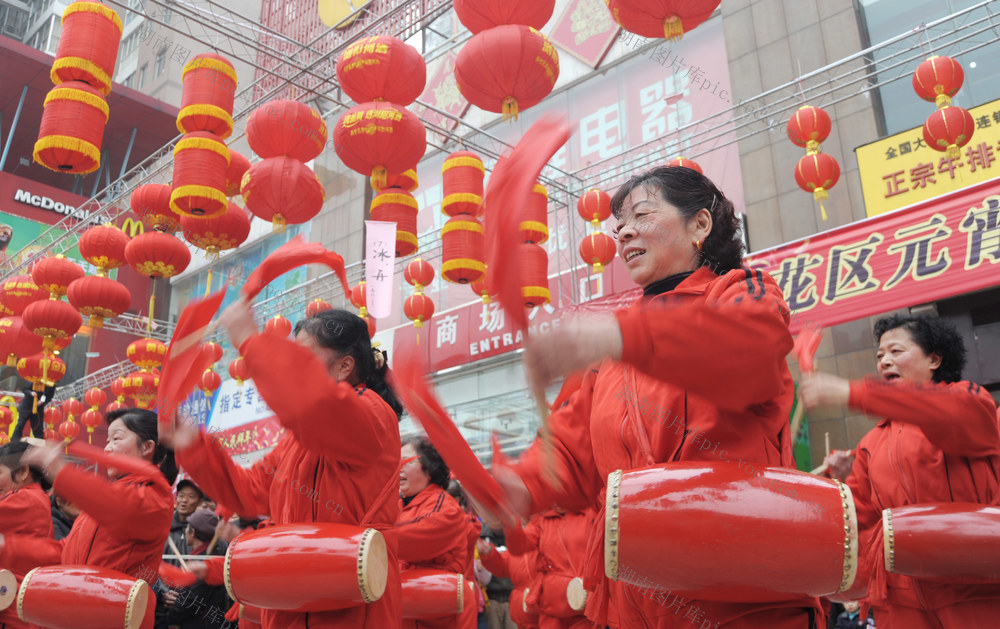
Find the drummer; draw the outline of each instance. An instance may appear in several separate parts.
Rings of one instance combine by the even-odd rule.
[[[1000,432],[995,401],[983,387],[961,379],[966,360],[965,343],[952,322],[942,318],[895,315],[877,320],[874,329],[878,377],[850,381],[825,373],[803,374],[801,394],[808,409],[824,406],[847,407],[870,416],[883,418],[859,443],[855,462],[846,481],[854,496],[861,535],[862,566],[879,571],[868,590],[879,628],[994,627],[1000,614],[1000,585],[963,585],[938,583],[885,572],[884,561],[876,558],[883,539],[873,534],[882,528],[882,509],[921,503],[957,502],[1000,505]],[[843,469],[845,455],[839,454],[830,461],[834,469]],[[874,585],[887,582],[887,588]]]
[[[547,456],[539,441],[522,456],[512,471],[501,469],[495,473],[523,515],[542,512],[555,502],[571,510],[599,508],[595,529],[604,529],[604,489],[608,473],[668,462],[738,460],[769,466],[794,466],[788,420],[795,390],[785,357],[792,347],[788,315],[779,286],[766,273],[744,269],[740,225],[732,204],[707,177],[689,168],[657,168],[631,179],[612,198],[618,252],[634,283],[643,288],[643,297],[632,306],[606,316],[569,320],[548,334],[526,339],[524,361],[530,384],[537,392],[556,377],[594,365],[570,401],[550,416],[558,491],[546,481]],[[823,611],[817,599],[806,598],[770,603],[729,603],[688,600],[671,607],[630,587],[609,587],[604,575],[603,544],[591,543],[586,557],[587,617],[597,622],[625,627],[692,627],[692,617],[711,627],[807,628],[823,622]],[[762,561],[779,559],[777,555],[761,548]]]
[[[276,448],[247,470],[234,463],[215,439],[178,419],[173,437],[179,462],[196,483],[226,508],[243,516],[266,515],[271,519],[261,526],[315,522],[343,523],[389,531],[398,515],[399,405],[384,382],[384,364],[378,368],[365,321],[344,309],[328,310],[296,324],[294,341],[259,331],[247,302],[239,301],[228,307],[220,318],[243,356],[259,394],[287,430]],[[387,536],[389,571],[385,592],[377,602],[336,611],[303,613],[263,610],[262,625],[265,629],[316,628],[384,629],[399,626],[401,615],[398,564],[391,534]]]

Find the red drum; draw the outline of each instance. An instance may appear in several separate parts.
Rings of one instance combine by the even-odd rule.
[[[224,581],[230,597],[241,603],[267,609],[303,612],[330,611],[358,606],[379,600],[385,590],[388,570],[388,556],[384,538],[378,530],[339,523],[310,523],[274,526],[242,534],[229,545],[224,566]]]
[[[529,592],[529,588],[523,587],[515,587],[511,593],[509,601],[509,610],[511,618],[519,628],[538,627],[539,618],[537,609],[529,609],[527,605],[527,597]]]
[[[239,619],[259,624],[262,622],[261,613],[262,609],[250,605],[240,604],[239,611]]]
[[[852,586],[858,563],[857,521],[851,491],[842,483],[789,469],[720,462],[670,463],[608,475],[605,533],[605,571],[609,578],[646,587],[658,586],[690,598],[735,602],[765,602],[831,594]]]
[[[4,569],[0,569],[0,611],[6,610],[13,604],[17,596],[18,586],[15,575],[11,571]]]
[[[883,535],[886,571],[917,578],[959,583],[1000,583],[1000,507],[971,503],[931,503],[883,510]]]
[[[463,574],[430,569],[412,569],[401,572],[402,592],[402,619],[422,619],[452,616],[462,613],[466,594]]]
[[[107,629],[111,627],[123,627],[127,629],[152,629],[154,621],[155,597],[146,582],[110,569],[78,565],[58,565],[32,569],[23,579],[17,597],[17,614],[22,621],[53,629]]]
[[[586,606],[587,592],[584,587],[583,579],[579,577],[575,577],[568,582],[566,589],[566,596],[569,608],[577,612],[583,612]]]

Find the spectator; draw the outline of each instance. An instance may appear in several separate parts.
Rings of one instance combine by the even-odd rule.
[[[874,629],[875,625],[870,612],[867,618],[861,615],[860,603],[856,601],[849,601],[844,604],[844,611],[837,617],[834,629]]]
[[[195,513],[204,497],[202,490],[191,479],[183,479],[177,483],[176,507],[173,516],[173,520],[171,525],[170,538],[174,543],[181,554],[188,554],[188,549],[185,532],[187,525],[188,518]],[[164,548],[164,555],[170,555],[174,553],[168,541]],[[180,565],[176,560],[168,559],[175,565]]]
[[[509,608],[510,595],[513,589],[513,582],[507,578],[501,578],[494,574],[486,585],[486,611],[487,625],[489,629],[517,629],[517,626],[511,618]],[[505,538],[503,532],[496,533],[484,523],[480,537],[491,543],[494,547],[499,548],[505,547]]]
[[[165,617],[166,624],[184,629],[216,629],[224,625],[223,614],[230,606],[224,586],[206,584],[203,575],[195,585],[178,590],[170,590],[164,595]],[[187,555],[224,555],[226,551],[225,545],[218,539],[219,519],[214,513],[204,509],[198,509],[188,518],[185,530]]]
[[[77,517],[81,512],[79,508],[59,496],[53,491],[50,499],[51,503],[51,514],[54,531],[54,539],[60,540],[66,537],[69,533]]]

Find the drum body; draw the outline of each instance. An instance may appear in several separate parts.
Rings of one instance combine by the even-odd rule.
[[[430,569],[412,569],[401,572],[402,594],[402,619],[422,619],[455,616],[463,612],[467,592],[463,574]]]
[[[53,629],[107,629],[111,627],[123,627],[127,629],[152,629],[154,620],[155,597],[146,582],[109,569],[78,565],[59,565],[36,568],[29,572],[22,581],[17,598],[17,614],[22,621]]]
[[[242,534],[231,543],[227,552],[224,570],[225,584],[230,597],[243,604],[269,609],[303,612],[330,611],[357,606],[377,601],[385,591],[388,568],[388,556],[384,538],[378,530],[339,523],[309,523],[274,526]]]
[[[8,609],[16,600],[18,589],[18,585],[16,577],[11,571],[4,569],[0,569],[0,611]]]
[[[239,617],[242,621],[244,619],[250,622],[260,624],[262,621],[262,609],[250,605],[240,604],[239,611]]]
[[[883,510],[883,533],[886,571],[917,578],[956,583],[1000,583],[1000,507],[971,503],[932,503]]]
[[[857,522],[852,495],[845,484],[789,469],[758,467],[722,461],[665,464],[609,474],[605,526],[605,570],[609,578],[648,587],[652,584],[691,598],[732,602],[767,602],[831,594],[847,589],[854,581],[858,560]]]

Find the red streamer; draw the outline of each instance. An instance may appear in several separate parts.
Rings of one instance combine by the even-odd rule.
[[[822,328],[818,327],[806,327],[799,334],[795,340],[793,351],[798,361],[801,373],[810,373],[814,371],[814,357],[822,338]]]
[[[266,286],[279,276],[293,269],[309,264],[324,264],[336,273],[341,282],[345,295],[350,293],[343,258],[334,252],[326,250],[320,243],[308,243],[301,236],[297,236],[274,251],[251,273],[244,285],[242,291],[244,298],[250,301]]]

